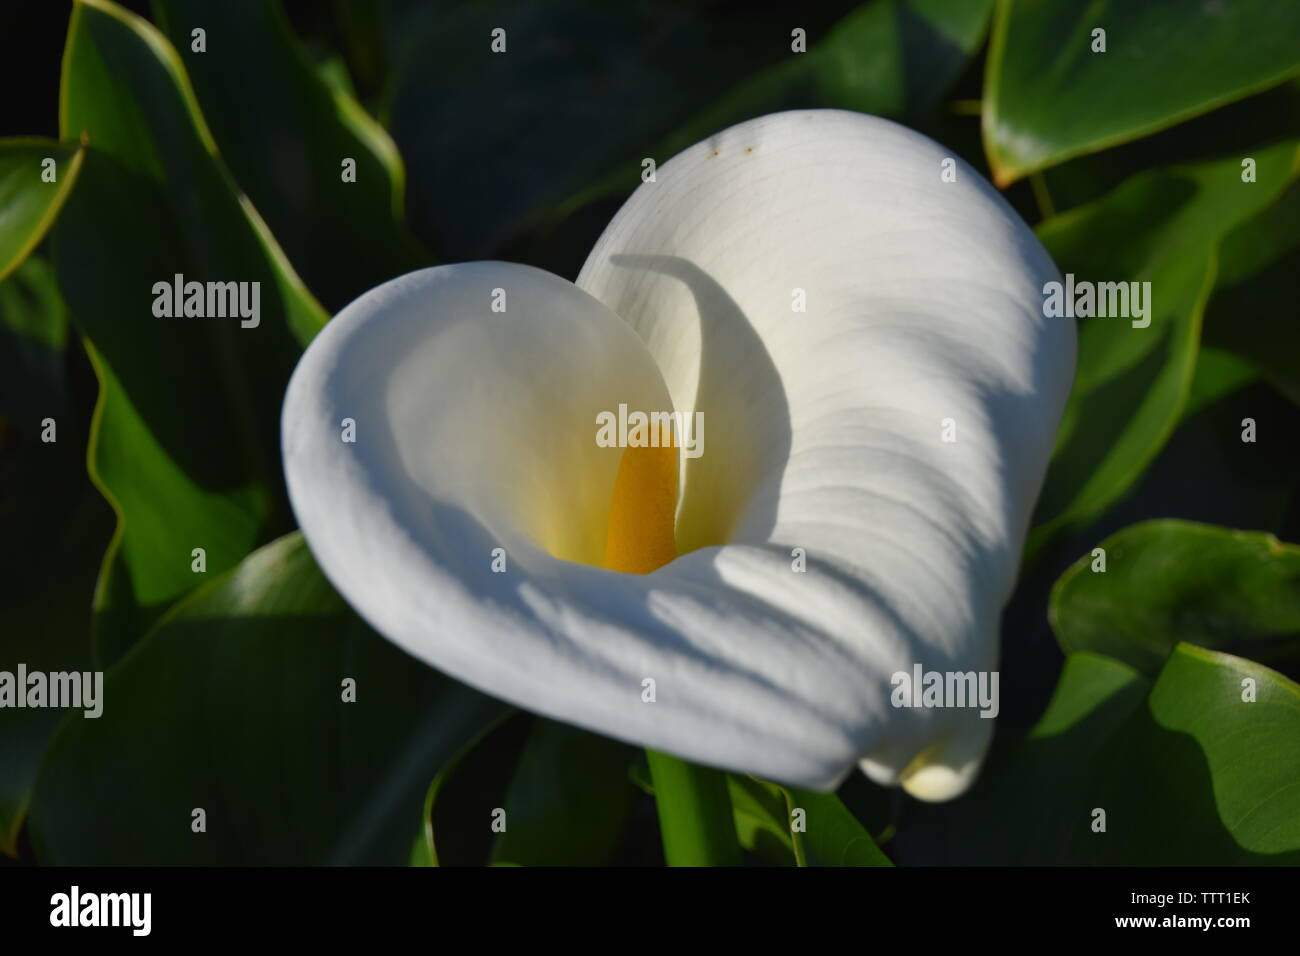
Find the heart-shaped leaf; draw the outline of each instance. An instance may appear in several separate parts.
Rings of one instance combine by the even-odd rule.
[[[78,712],[67,715],[42,767],[31,811],[32,838],[41,861],[62,864],[252,864],[403,863],[409,850],[409,821],[415,818],[429,779],[472,736],[501,712],[502,706],[406,656],[368,628],[329,587],[299,535],[293,533],[253,553],[234,570],[177,605],[105,679],[102,717],[86,720]],[[200,809],[207,829],[196,830]]]
[[[1300,863],[1300,835],[1296,775],[1300,760],[1300,686],[1255,662],[1186,644],[1177,644],[1153,684],[1126,664],[1085,652],[1069,655],[1050,707],[1026,739],[999,741],[974,790],[949,807],[910,806],[897,837],[902,862],[915,864],[1226,865]]]
[[[1100,0],[1087,4],[1060,3],[1056,0],[1002,0],[995,17],[988,55],[983,123],[986,151],[999,186],[1078,154],[1104,149],[1161,129],[1279,83],[1300,71],[1300,6],[1268,0],[1131,2],[1127,0]]]
[[[1105,554],[1084,556],[1055,584],[1049,615],[1061,646],[1066,652],[1087,651],[1118,659],[1151,677],[1157,676],[1177,640],[1245,656],[1279,667],[1300,662],[1300,547],[1284,544],[1271,535],[1172,520],[1145,522],[1105,539],[1099,546]]]

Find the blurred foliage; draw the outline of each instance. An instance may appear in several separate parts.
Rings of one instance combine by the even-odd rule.
[[[83,0],[24,8],[0,42],[0,71],[44,58],[46,73],[7,76],[0,182],[0,669],[104,668],[116,706],[92,722],[49,711],[0,711],[0,851],[28,862],[662,864],[654,775],[638,750],[505,707],[413,661],[369,630],[329,587],[291,526],[278,461],[279,399],[301,348],[334,310],[376,283],[429,262],[508,257],[573,277],[614,210],[639,184],[643,157],[657,162],[733,123],[780,109],[833,107],[888,115],[938,139],[993,180],[1076,278],[1152,282],[1157,292],[1150,328],[1115,319],[1081,319],[1079,373],[1003,634],[1003,703],[993,752],[975,789],[950,805],[924,806],[855,776],[835,794],[805,794],[746,777],[716,775],[712,790],[747,864],[1296,862],[1300,849],[1297,547],[1300,536],[1300,344],[1295,313],[1300,291],[1300,6],[1263,0],[1069,4],[1038,0],[845,0],[801,7],[736,0],[533,0],[133,1]],[[144,291],[177,273],[196,281],[234,276],[263,283],[260,326],[157,322]],[[209,839],[189,830],[188,807],[208,808]],[[489,31],[507,28],[508,56],[491,53]],[[496,807],[510,815],[507,835],[486,827]],[[342,678],[357,680],[357,703],[341,704]],[[807,30],[807,53],[791,53],[793,28]],[[1088,827],[1095,807],[1108,810],[1106,833]],[[1106,29],[1106,53],[1091,52],[1095,27]],[[806,810],[808,831],[791,831],[794,808]],[[57,442],[41,441],[45,418],[57,420]],[[56,160],[57,182],[41,181],[44,158]],[[207,570],[191,570],[191,549],[202,546]],[[1107,549],[1107,571],[1091,570],[1097,546]],[[341,182],[344,160],[356,160],[356,183]],[[1240,441],[1245,418],[1256,422],[1256,442]],[[1243,159],[1255,160],[1256,182],[1242,182]],[[1238,707],[1247,678],[1258,698]]]
[[[1226,234],[1283,194],[1300,171],[1298,142],[1285,142],[1256,153],[1258,181],[1245,188],[1238,158],[1187,166],[1173,166],[1131,177],[1101,200],[1048,219],[1037,230],[1063,273],[1073,274],[1078,282],[1130,281],[1148,283],[1147,316],[1132,323],[1149,322],[1148,328],[1127,328],[1129,319],[1103,316],[1080,320],[1078,371],[1058,437],[1056,453],[1038,506],[1031,552],[1059,526],[1093,519],[1128,488],[1155,455],[1182,415],[1195,370],[1203,313],[1214,288],[1218,250]],[[1111,239],[1099,244],[1099,234]]]
[[[160,24],[182,55],[199,104],[223,158],[305,282],[328,308],[334,311],[380,282],[431,263],[402,230],[405,176],[400,155],[386,131],[345,91],[326,83],[290,31],[279,6],[258,0],[224,0],[220,5],[193,0],[159,0],[154,4]],[[190,53],[192,29],[205,29],[207,53]],[[342,182],[343,161],[355,161],[355,182]],[[239,69],[231,69],[231,57],[238,57]]]
[[[91,605],[103,553],[112,531],[112,512],[88,479],[84,459],[96,382],[83,353],[69,346],[69,321],[49,262],[33,255],[0,285],[0,525],[4,547],[0,551],[0,669],[12,670],[19,661],[34,670],[88,669],[91,665]],[[63,714],[53,710],[21,710],[0,708],[0,851],[15,854],[19,828],[44,751]],[[41,441],[47,418],[55,421],[55,443]]]
[[[187,559],[196,547],[204,547],[208,573],[234,567],[254,546],[292,527],[280,477],[277,407],[300,346],[327,319],[223,165],[194,97],[179,55],[149,23],[96,0],[75,7],[65,52],[60,121],[64,140],[83,138],[89,143],[79,182],[55,228],[54,258],[61,289],[102,383],[89,452],[92,475],[120,517],[96,601],[99,649],[106,663],[118,658],[161,611],[201,581]],[[234,276],[261,283],[261,322],[248,330],[233,322],[190,324],[157,321],[149,289],[176,276],[192,280]]]
[[[1295,812],[1295,769],[1300,758],[1300,686],[1260,664],[1179,642],[1152,681],[1124,663],[1086,651],[1069,654],[1051,703],[1040,721],[1024,737],[1001,733],[976,786],[948,807],[911,804],[904,813],[897,840],[899,858],[904,864],[1176,865],[1300,864],[1300,819]],[[1242,680],[1255,681],[1256,701],[1244,704]],[[1105,829],[1093,827],[1100,809]]]
[[[236,570],[175,605],[128,658],[108,674],[104,694],[118,702],[95,720],[64,720],[45,763],[31,810],[32,839],[46,862],[83,864],[390,863],[403,859],[427,784],[427,768],[445,761],[502,706],[410,658],[364,625],[325,581],[297,532],[254,552]],[[206,809],[206,832],[191,830],[191,808]],[[346,703],[344,680],[354,681],[355,699]]]

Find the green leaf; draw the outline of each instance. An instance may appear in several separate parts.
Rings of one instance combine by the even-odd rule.
[[[297,532],[256,551],[235,569],[180,603],[105,677],[102,717],[66,716],[41,770],[31,811],[31,837],[42,862],[58,864],[398,864],[406,861],[410,847],[409,821],[417,815],[428,780],[470,737],[499,714],[503,705],[452,681],[409,657],[369,629],[339,598],[319,571]],[[193,809],[206,812],[206,832],[192,831]],[[344,700],[348,680],[355,681],[355,701]]]
[[[1104,149],[1165,128],[1277,84],[1300,71],[1300,6],[1268,0],[1236,0],[1230,3],[1206,3],[1201,0],[1165,0],[1159,3],[1136,3],[1129,0],[1096,0],[1087,4],[1060,3],[1056,0],[1000,0],[994,22],[987,64],[983,124],[986,151],[999,186],[1074,156]],[[1093,52],[1093,30],[1105,29],[1106,52]]]
[[[401,159],[387,133],[343,89],[325,84],[292,32],[279,3],[266,0],[226,0],[218,5],[201,0],[154,0],[159,22],[178,50],[224,158],[300,274],[328,307],[334,311],[373,286],[428,263],[402,230],[405,179]],[[205,30],[205,52],[192,51],[192,30]],[[343,161],[355,161],[355,182],[343,181]]]
[[[787,862],[802,866],[893,866],[867,831],[836,794],[810,791],[759,781],[751,777],[732,775],[728,781],[735,809],[737,831],[743,846],[773,862]]]
[[[589,866],[608,864],[618,847],[635,792],[629,778],[629,769],[637,750],[627,745],[560,723],[539,718],[534,722],[502,803],[507,813],[508,829],[497,838],[491,856],[493,864]]]
[[[1193,417],[1207,407],[1257,381],[1259,377],[1257,370],[1250,362],[1231,353],[1202,344],[1198,351],[1193,377],[1181,414],[1180,423]]]
[[[687,84],[672,66],[690,59],[711,37],[695,13],[675,9],[670,17],[635,4],[591,4],[578,0],[498,0],[459,6],[448,11],[412,5],[426,20],[399,20],[401,49],[395,54],[388,125],[410,169],[410,214],[416,233],[450,259],[483,258],[502,247],[528,223],[632,155],[651,137],[663,135],[685,112],[684,102],[700,102],[724,87],[728,49],[719,49],[714,68]],[[492,53],[492,30],[506,29],[507,53]]]
[[[366,92],[367,96],[380,88],[389,71],[384,43],[384,28],[392,13],[391,4],[378,4],[370,0],[337,0],[332,5],[336,45],[345,61],[350,85]]]
[[[1288,139],[1300,139],[1300,79],[1291,79],[1273,88],[1153,134],[1101,152],[1085,154],[1043,171],[1040,180],[1056,209],[1063,211],[1100,199],[1134,175],[1155,168],[1204,162],[1234,155],[1241,160],[1255,155],[1255,151]]]
[[[83,156],[81,148],[35,138],[0,139],[0,282],[10,275],[42,241],[75,183]],[[52,182],[45,181],[47,158],[54,161],[47,174],[56,177]]]
[[[412,867],[432,867],[437,865],[430,852],[430,845],[423,832],[415,838],[412,844],[408,865]]]
[[[1238,158],[1155,171],[1136,176],[1102,200],[1046,221],[1037,230],[1062,271],[1082,282],[1150,282],[1148,327],[1134,327],[1127,317],[1097,317],[1080,319],[1078,370],[1058,435],[1056,451],[1035,516],[1037,526],[1028,543],[1031,554],[1061,527],[1081,524],[1098,516],[1131,486],[1162,447],[1182,416],[1195,368],[1202,315],[1214,284],[1217,252],[1224,236],[1279,196],[1297,175],[1297,145],[1286,142],[1257,153],[1259,176],[1257,183],[1243,183]]]
[[[1287,513],[1300,481],[1300,456],[1295,455],[1293,435],[1300,433],[1300,410],[1259,382],[1215,400],[1182,421],[1156,460],[1124,500],[1109,510],[1103,520],[1056,540],[1054,548],[1068,542],[1054,577],[1058,576],[1080,555],[1091,551],[1101,538],[1144,520],[1174,517],[1228,527],[1270,531],[1285,537],[1291,534]],[[1256,443],[1242,443],[1242,419],[1252,417],[1259,423]],[[1198,379],[1207,354],[1204,349],[1198,364]],[[1055,581],[1043,581],[1045,591]]]
[[[532,719],[529,715],[504,708],[469,738],[432,778],[425,792],[416,847],[412,849],[410,864],[416,866],[481,866],[489,860],[505,792],[523,747]]]
[[[1295,773],[1300,764],[1300,686],[1260,664],[1215,651],[1180,643],[1157,681],[1147,703],[1152,717],[1161,730],[1140,755],[1169,781],[1168,797],[1175,799],[1180,781],[1177,772],[1180,764],[1210,769],[1215,804],[1220,819],[1242,851],[1257,854],[1285,854],[1293,862],[1300,862],[1300,781]],[[1188,738],[1195,740],[1201,753],[1188,756],[1186,746],[1172,746],[1162,753],[1161,744]],[[1254,682],[1248,703],[1244,681]],[[1175,825],[1165,828],[1172,835],[1181,829]]]
[[[793,834],[796,844],[802,842],[806,865],[819,866],[892,866],[891,861],[878,847],[871,836],[835,794],[785,788],[787,804],[792,813],[801,809],[805,811],[807,831]]]
[[[1294,769],[1300,765],[1300,687],[1281,675],[1251,661],[1181,643],[1174,648],[1154,684],[1124,663],[1085,652],[1070,654],[1049,708],[1027,739],[999,740],[973,791],[948,806],[910,806],[897,838],[901,861],[908,864],[1153,865],[1233,865],[1300,862],[1300,793]],[[1254,702],[1244,700],[1247,679],[1253,682]],[[1105,811],[1105,831],[1098,830],[1098,810]]]
[[[638,751],[627,745],[556,722],[524,714],[507,713],[472,740],[433,778],[426,795],[420,836],[412,851],[411,866],[592,866],[609,864],[621,842],[636,791],[629,772]]]
[[[743,849],[773,864],[790,866],[797,865],[788,812],[783,793],[777,787],[747,775],[731,774],[726,778],[733,812],[738,842]]]
[[[678,150],[738,122],[775,111],[805,108],[835,108],[888,116],[917,116],[932,108],[945,93],[983,42],[994,0],[885,0],[861,5],[819,36],[810,36],[808,50],[748,78],[675,137],[672,152],[659,151],[661,162]]]
[[[1219,279],[1206,313],[1204,342],[1246,361],[1292,401],[1300,405],[1300,324],[1295,319],[1296,302],[1300,299],[1300,184],[1294,183],[1280,199],[1229,235],[1223,244]]]
[[[1061,577],[1053,589],[1049,614],[1059,642],[1065,652],[1087,651],[1115,658],[1154,678],[1178,640],[1247,657],[1275,666],[1300,661],[1300,547],[1280,543],[1272,534],[1238,531],[1184,521],[1148,521],[1109,537],[1099,545],[1105,552],[1105,573],[1091,570],[1097,559],[1086,555]]]
[[[87,478],[84,454],[90,415],[92,373],[75,343],[68,349],[68,318],[48,262],[32,255],[0,285],[0,521],[5,545],[0,551],[0,669],[15,674],[19,663],[35,672],[90,670],[91,607],[100,557],[112,531],[112,513]],[[13,856],[40,760],[62,714],[57,710],[0,708],[0,851]],[[45,441],[47,420],[52,420],[52,441]]]
[[[323,315],[219,160],[175,50],[151,25],[105,0],[80,0],[73,8],[64,62],[61,125],[65,138],[89,141],[78,184],[55,228],[55,260],[60,286],[100,379],[101,395],[91,438],[90,473],[118,514],[118,531],[108,551],[97,599],[98,649],[107,662],[117,657],[168,605],[204,580],[192,567],[194,549],[205,549],[207,575],[232,567],[256,545],[292,527],[280,474],[277,409],[300,346],[325,322]],[[190,282],[259,282],[261,321],[248,329],[236,318],[155,317],[155,283],[170,283],[178,273]]]
[[[1002,651],[1004,702],[999,734],[1008,733],[1011,722],[1020,726],[1047,703],[1060,667],[1060,652],[1048,617],[1051,587],[1081,556],[1089,555],[1103,539],[1144,521],[1174,518],[1221,526],[1271,532],[1286,540],[1295,538],[1296,489],[1300,487],[1300,456],[1295,453],[1293,436],[1300,433],[1300,409],[1262,383],[1255,383],[1212,401],[1181,422],[1149,468],[1126,495],[1098,520],[1055,536],[1020,577],[1004,618]],[[1243,445],[1241,420],[1252,416],[1258,423],[1258,441]],[[893,820],[874,817],[870,825],[874,832]],[[1205,351],[1198,362],[1198,379],[1205,362]],[[1293,678],[1300,674],[1283,668]]]
[[[408,3],[424,21],[397,16],[398,45],[389,124],[411,171],[411,218],[416,231],[451,257],[474,258],[529,240],[529,261],[543,260],[561,273],[580,264],[595,234],[575,238],[577,261],[555,264],[556,237],[531,233],[550,228],[596,200],[628,193],[639,184],[643,157],[662,163],[681,148],[740,120],[780,109],[834,107],[889,113],[926,109],[946,90],[979,46],[989,16],[990,0],[889,0],[864,4],[836,23],[835,5],[805,8],[796,22],[780,10],[748,9],[745,16],[686,4],[592,4],[582,0],[514,0],[461,5],[450,12]],[[499,26],[507,31],[507,53],[491,52],[491,31]],[[806,29],[807,53],[792,53],[792,29]],[[581,228],[602,227],[609,215],[597,209]],[[490,188],[448,188],[464,183],[491,184]]]
[[[44,258],[38,255],[27,258],[9,278],[0,283],[0,333],[7,346],[0,352],[3,374],[0,378],[0,406],[9,420],[66,409],[71,398],[65,359],[69,328],[67,309],[59,293],[52,268]],[[50,408],[51,398],[57,405]]]
[[[819,35],[808,37],[808,52],[783,59],[767,69],[753,73],[663,138],[648,154],[660,164],[695,143],[743,121],[782,110],[818,108],[843,109],[892,117],[919,116],[934,107],[982,43],[995,0],[883,0],[860,6]],[[627,193],[640,182],[642,157],[638,155],[555,206],[547,218],[550,226],[596,200]]]

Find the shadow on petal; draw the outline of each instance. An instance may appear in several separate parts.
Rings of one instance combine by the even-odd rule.
[[[685,284],[696,305],[701,346],[698,381],[694,406],[679,411],[704,413],[704,454],[686,459],[676,535],[680,553],[728,543],[764,543],[775,526],[783,473],[791,448],[791,424],[788,404],[781,378],[758,332],[727,290],[704,270],[685,258],[662,255],[616,254],[609,257],[612,265],[668,276]]]

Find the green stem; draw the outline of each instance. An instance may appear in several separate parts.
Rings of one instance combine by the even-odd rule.
[[[652,778],[666,862],[670,866],[739,866],[742,862],[725,774],[720,771],[695,765],[656,751],[647,750],[646,754]]]

